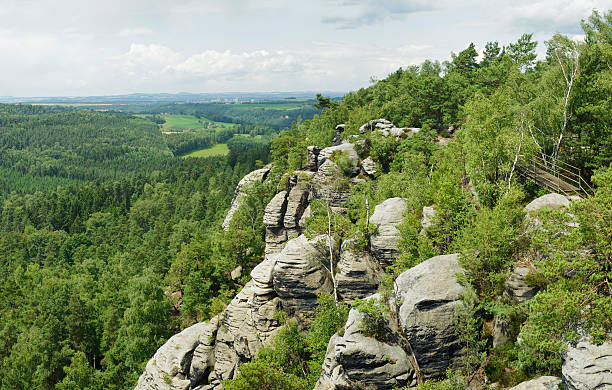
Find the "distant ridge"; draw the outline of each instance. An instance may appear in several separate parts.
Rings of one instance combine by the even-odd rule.
[[[23,97],[0,96],[0,103],[58,104],[116,104],[142,102],[148,102],[152,103],[161,102],[242,102],[268,100],[288,99],[292,98],[301,99],[315,98],[317,92],[309,91],[292,91],[290,92],[232,92],[210,93],[189,93],[185,92],[175,93],[137,93],[117,95],[97,96],[79,96]],[[344,96],[345,92],[334,92],[324,91],[323,94],[334,97]]]

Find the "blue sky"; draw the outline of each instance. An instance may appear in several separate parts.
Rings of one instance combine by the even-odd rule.
[[[95,95],[140,92],[180,92],[281,91],[347,91],[367,86],[371,77],[382,78],[399,67],[421,63],[424,59],[447,60],[451,51],[458,52],[473,42],[481,49],[487,41],[514,42],[523,32],[531,32],[539,43],[538,52],[545,52],[544,42],[556,31],[580,39],[580,20],[588,16],[594,8],[603,11],[612,8],[612,0],[439,0],[307,0],[215,0],[0,0],[0,50],[3,54],[0,63],[0,95],[26,96]]]

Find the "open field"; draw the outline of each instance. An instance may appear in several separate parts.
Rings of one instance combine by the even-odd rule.
[[[212,121],[204,117],[198,118],[192,115],[161,115],[166,121],[162,126],[162,132],[174,132],[178,129],[190,129],[199,130],[204,128],[203,123],[214,123],[218,125],[222,125],[226,128],[235,126],[235,124],[231,123],[218,122]]]
[[[225,155],[229,154],[229,150],[226,144],[217,144],[212,147],[195,151],[192,152],[181,157],[185,158],[190,157],[201,157],[199,158],[207,157]]]

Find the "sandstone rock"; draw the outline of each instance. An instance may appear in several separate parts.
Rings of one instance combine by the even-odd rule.
[[[299,183],[292,188],[287,197],[287,204],[283,222],[284,227],[288,229],[293,229],[299,227],[298,224],[302,214],[308,205],[309,190],[306,185]]]
[[[307,161],[306,165],[307,169],[314,171],[316,171],[319,165],[318,162],[318,156],[321,150],[322,149],[315,146],[310,146],[308,147],[307,148]]]
[[[520,384],[507,390],[558,390],[561,383],[561,379],[557,377],[551,376],[541,376],[525,382],[520,383]]]
[[[494,319],[493,338],[492,343],[494,348],[498,346],[502,345],[509,341],[512,337],[512,332],[510,319],[504,316],[496,315]]]
[[[282,227],[280,228],[266,228],[265,239],[266,243],[265,252],[266,257],[272,256],[279,253],[281,251],[288,239],[287,230]]]
[[[330,293],[334,290],[329,269],[329,251],[327,243],[327,236],[323,235],[308,240],[303,234],[296,238],[289,241],[280,253],[275,258],[276,262],[273,271],[273,279],[274,289],[282,301],[283,307],[288,314],[297,318],[302,326],[307,326],[314,317],[314,313],[316,308],[317,294],[324,292]],[[333,251],[337,252],[335,241]]]
[[[356,240],[348,240],[343,243],[338,264],[338,271],[335,276],[337,285],[338,294],[344,301],[351,302],[356,298],[364,298],[373,294],[376,292],[383,272],[369,252],[366,248],[358,248]]]
[[[231,271],[230,276],[233,281],[235,281],[239,279],[242,275],[242,266],[239,266],[237,267]]]
[[[147,364],[145,371],[140,377],[135,390],[164,389],[189,389],[191,383],[189,375],[195,350],[200,343],[200,337],[202,333],[214,334],[217,324],[215,320],[208,323],[198,323],[171,337],[163,346],[158,349],[153,357]]]
[[[352,174],[355,175],[359,173],[360,167],[360,159],[355,149],[354,144],[347,143],[334,146],[328,147],[321,150],[318,157],[318,163],[320,167],[325,161],[331,157],[334,152],[346,154],[352,165]]]
[[[343,336],[334,335],[329,343],[321,376],[314,390],[334,389],[339,390],[351,390],[361,388],[392,389],[415,384],[414,370],[406,353],[397,343],[397,335],[389,328],[388,336],[391,342],[383,342],[361,334],[363,315],[353,308],[349,313]]]
[[[506,281],[505,292],[509,298],[519,303],[525,302],[533,298],[537,292],[537,288],[529,285],[526,281],[526,277],[531,270],[527,267],[516,266]]]
[[[306,225],[306,220],[312,216],[312,211],[310,205],[308,205],[302,214],[302,215],[300,218],[298,225],[300,229],[305,229]]]
[[[396,126],[393,123],[385,119],[381,118],[379,119],[372,120],[362,125],[359,129],[359,131],[363,134],[367,130],[380,129],[389,128],[393,128]]]
[[[287,206],[287,191],[281,191],[274,196],[268,204],[265,209],[265,213],[263,218],[263,222],[266,227],[271,229],[276,228],[283,227],[283,219]]]
[[[344,203],[350,195],[350,181],[345,177],[343,172],[335,163],[328,159],[319,167],[319,169],[313,178],[313,195],[315,199],[319,199],[329,204],[333,207],[342,208]]]
[[[368,175],[372,177],[376,174],[377,170],[376,163],[371,157],[368,157],[362,161],[362,168],[364,172]]]
[[[244,190],[246,186],[253,183],[262,182],[266,179],[271,169],[271,164],[261,169],[256,170],[244,176],[238,184],[236,188],[234,197],[230,208],[222,225],[223,230],[227,230],[228,229],[234,213],[236,212],[240,205],[241,201],[244,196]]]
[[[545,209],[557,209],[561,207],[569,207],[570,203],[568,198],[563,195],[555,193],[551,193],[540,197],[534,200],[527,205],[523,210],[528,213],[533,213]]]
[[[612,341],[606,341],[601,345],[597,345],[589,341],[588,337],[584,337],[574,346],[568,346],[567,352],[563,358],[562,371],[562,378],[565,389],[574,390],[608,389],[612,387]]]
[[[345,128],[345,124],[340,124],[335,127],[336,133],[336,135],[333,141],[332,146],[336,146],[342,144],[342,133],[344,132]]]
[[[410,269],[401,274],[395,281],[395,298],[400,304],[398,316],[400,325],[412,348],[419,366],[426,378],[440,376],[461,354],[461,350],[453,322],[456,307],[460,302],[464,289],[458,282],[455,275],[463,272],[458,262],[458,254],[452,254],[433,257]]]
[[[419,234],[424,235],[426,231],[431,225],[435,216],[435,211],[433,207],[431,206],[424,206],[422,211],[421,230]]]
[[[395,227],[403,221],[403,214],[406,208],[406,199],[402,198],[391,198],[386,200],[382,203],[376,206],[373,214],[370,218],[370,222],[378,227],[378,233],[371,238],[371,249],[377,259],[382,263],[386,265],[392,264],[393,260],[397,255],[398,245],[400,238],[400,231]]]

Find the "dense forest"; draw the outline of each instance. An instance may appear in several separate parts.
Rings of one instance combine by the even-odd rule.
[[[564,341],[576,339],[577,325],[601,342],[610,336],[612,303],[609,286],[612,221],[612,13],[594,14],[583,23],[584,43],[557,34],[546,42],[547,57],[538,61],[530,33],[504,47],[489,41],[480,60],[473,44],[443,63],[429,61],[402,69],[368,87],[348,94],[339,102],[319,96],[320,110],[303,108],[290,122],[267,120],[256,111],[240,118],[240,123],[277,128],[295,122],[268,143],[265,138],[255,145],[246,137],[232,137],[229,156],[204,159],[179,159],[172,156],[181,146],[167,146],[155,122],[123,114],[28,106],[0,105],[0,368],[2,389],[132,389],[148,360],[173,333],[218,314],[249,279],[248,271],[264,258],[264,209],[273,195],[285,186],[290,173],[306,166],[308,145],[331,146],[339,123],[347,125],[342,137],[363,140],[361,154],[372,156],[378,169],[375,179],[354,185],[345,215],[334,215],[333,237],[339,242],[353,236],[369,238],[368,210],[390,197],[406,197],[408,206],[401,227],[400,255],[387,270],[379,292],[388,297],[395,276],[436,254],[460,253],[469,293],[464,296],[457,327],[465,353],[462,366],[448,372],[446,377],[423,384],[422,389],[463,389],[476,372],[506,387],[539,374],[558,374]],[[270,346],[262,349],[254,361],[241,365],[237,377],[223,384],[226,389],[308,389],[318,380],[328,340],[346,322],[347,306],[322,295],[316,319],[308,331],[301,330],[295,321],[279,313],[278,322],[285,324]],[[529,239],[522,234],[523,206],[545,190],[518,178],[516,164],[542,153],[577,166],[596,189],[593,195],[572,208],[572,217],[553,212],[542,217],[546,228]],[[503,283],[514,262],[536,248],[546,247],[551,255],[538,261],[533,281],[541,290],[529,304],[516,305],[502,298]],[[250,187],[227,232],[220,227],[239,180],[247,173],[272,161],[270,179]],[[360,126],[375,118],[387,118],[399,126],[422,128],[416,135],[399,141],[359,131]],[[521,341],[493,348],[485,326],[496,314],[512,318]],[[227,122],[239,105],[183,105],[185,113]],[[328,209],[320,204],[308,221],[308,235],[330,231]],[[375,319],[386,315],[385,302],[358,302],[355,306]],[[419,234],[422,206],[435,205],[436,215],[426,235]],[[570,234],[562,232],[568,218],[576,218],[581,226]],[[269,134],[266,127],[245,127],[240,131],[254,135]],[[245,269],[241,278],[233,281],[230,273],[239,265]],[[452,138],[446,147],[437,143],[439,137]],[[340,167],[344,156],[335,156]]]

